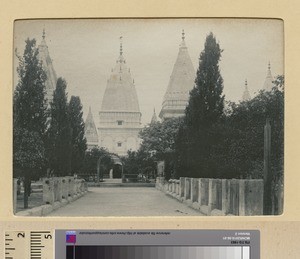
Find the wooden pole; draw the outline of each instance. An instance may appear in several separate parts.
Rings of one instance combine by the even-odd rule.
[[[264,215],[271,215],[272,213],[272,198],[271,200],[272,191],[271,193],[272,177],[270,168],[271,162],[271,131],[270,120],[268,117],[266,120],[266,124],[264,128]]]

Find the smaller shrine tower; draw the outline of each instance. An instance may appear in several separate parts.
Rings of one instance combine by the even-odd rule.
[[[86,119],[85,124],[85,135],[87,142],[87,149],[91,149],[97,147],[98,145],[98,136],[97,129],[95,125],[91,109],[91,107],[89,107],[89,112]]]
[[[155,107],[153,113],[152,118],[150,124],[152,124],[158,122],[158,119],[156,114]]]
[[[47,106],[50,107],[50,103],[52,102],[53,98],[53,93],[56,87],[57,80],[57,76],[52,63],[52,60],[49,54],[48,47],[45,40],[46,36],[45,29],[43,29],[42,40],[39,46],[38,45],[39,54],[38,59],[42,62],[42,66],[47,75],[47,79],[45,83],[46,87],[46,93],[45,97],[47,101]]]
[[[268,66],[267,75],[263,86],[263,90],[267,91],[271,91],[274,85],[273,81],[273,77],[271,71],[271,66],[269,61]]]
[[[245,87],[244,92],[242,98],[243,101],[249,101],[251,98],[248,88],[248,83],[246,78],[245,83]]]

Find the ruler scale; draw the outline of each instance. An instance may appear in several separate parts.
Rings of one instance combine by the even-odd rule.
[[[5,234],[5,259],[93,259],[97,258],[108,259],[163,259],[167,258],[180,259],[260,259],[260,236],[259,231],[255,230],[150,230],[70,230],[66,229],[64,230],[42,231],[7,231]]]
[[[9,231],[5,233],[5,259],[53,259],[53,236],[52,231]]]

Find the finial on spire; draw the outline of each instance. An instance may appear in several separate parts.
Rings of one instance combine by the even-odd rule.
[[[245,80],[245,87],[247,88],[248,85],[247,80],[246,78]]]
[[[43,28],[43,32],[42,37],[44,41],[45,39],[45,28]]]
[[[122,57],[123,51],[122,46],[122,42],[123,36],[120,36],[119,40],[120,38],[120,54]]]
[[[185,38],[185,33],[183,28],[182,33],[182,39],[184,42]]]
[[[270,70],[271,69],[270,60],[268,63],[268,70]]]

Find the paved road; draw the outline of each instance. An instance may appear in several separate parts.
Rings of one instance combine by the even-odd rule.
[[[88,193],[84,196],[70,204],[51,213],[47,216],[201,216],[201,213],[166,195],[162,192],[152,187],[128,187],[94,188],[90,187]]]

